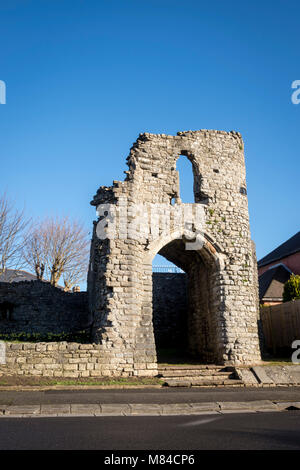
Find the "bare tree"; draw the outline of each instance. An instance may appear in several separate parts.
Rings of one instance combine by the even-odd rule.
[[[52,285],[57,286],[62,274],[66,290],[70,290],[76,283],[83,279],[86,275],[88,263],[89,244],[88,233],[78,221],[65,217],[61,218],[47,218],[36,226],[28,237],[24,247],[24,257],[29,266],[34,270],[39,280],[45,277],[49,280]]]
[[[22,253],[23,235],[29,221],[25,219],[24,210],[19,210],[15,208],[13,203],[8,198],[5,193],[0,196],[0,276],[8,269],[20,269],[22,266]]]
[[[69,291],[81,281],[86,278],[86,276],[88,268],[88,260],[83,257],[82,262],[79,263],[69,267],[63,274],[64,288],[65,291]]]
[[[32,271],[34,271],[38,280],[43,280],[43,279],[47,265],[48,250],[48,246],[46,234],[43,226],[38,221],[36,224],[31,226],[27,234],[24,239],[23,248],[23,257],[26,263]]]

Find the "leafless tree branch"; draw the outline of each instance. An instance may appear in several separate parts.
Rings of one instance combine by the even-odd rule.
[[[30,221],[25,219],[24,210],[19,210],[15,208],[13,203],[8,198],[5,193],[0,196],[0,275],[4,273],[8,269],[19,269],[23,267],[22,248],[24,237],[24,233],[29,222]]]
[[[59,280],[63,275],[64,284],[66,290],[70,290],[72,287],[86,276],[88,263],[89,245],[88,233],[78,221],[71,220],[67,217],[61,218],[48,218],[34,226],[24,248],[24,257],[27,263],[35,272],[39,280],[45,277],[49,279],[52,285],[57,286]]]

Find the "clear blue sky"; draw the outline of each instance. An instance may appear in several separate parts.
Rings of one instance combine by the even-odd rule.
[[[298,1],[274,1],[121,0],[0,0],[1,40],[0,80],[5,80],[7,88],[7,105],[0,105],[0,190],[6,190],[19,206],[25,204],[28,215],[35,217],[54,214],[67,214],[82,219],[90,229],[95,213],[89,202],[100,185],[110,185],[113,179],[124,179],[125,159],[131,146],[140,132],[176,134],[178,130],[216,129],[241,131],[244,140],[252,237],[256,243],[259,259],[299,230],[299,148],[300,106],[291,103],[291,82],[300,78],[299,22],[300,6]]]

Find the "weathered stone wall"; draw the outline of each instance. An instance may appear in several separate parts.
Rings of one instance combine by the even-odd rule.
[[[185,273],[159,273],[155,272],[152,274],[153,278],[153,323],[155,342],[157,348],[166,348],[175,347],[181,348],[187,345],[187,315],[188,311],[187,300],[187,281]]]
[[[22,332],[29,333],[66,333],[73,332],[87,328],[91,322],[88,308],[87,293],[83,292],[69,293],[52,286],[48,282],[34,281],[22,281],[24,282],[0,283],[0,333]]]
[[[188,274],[189,299],[188,334],[189,341],[188,348],[188,352],[195,356],[201,357],[206,362],[214,362],[215,358],[215,352],[218,347],[217,340],[218,342],[216,316],[209,314],[213,297],[213,290],[215,283],[215,270],[213,266],[207,266],[205,267],[201,261],[192,264]]]
[[[202,130],[196,131],[179,132],[177,136],[141,134],[131,149],[128,159],[129,170],[125,182],[114,181],[113,187],[100,187],[92,203],[100,208],[100,218],[94,225],[88,281],[89,302],[93,320],[93,338],[105,351],[110,353],[112,359],[130,357],[135,370],[142,374],[148,363],[156,363],[156,353],[152,317],[152,259],[158,252],[187,273],[189,295],[192,300],[188,313],[190,329],[189,348],[201,360],[218,363],[234,364],[258,362],[260,358],[257,324],[257,297],[249,222],[243,143],[240,133]],[[180,155],[185,155],[193,166],[195,204],[181,204],[178,173],[176,169],[176,161]],[[141,229],[138,235],[135,227],[137,203],[143,205],[144,211],[148,215],[152,205],[160,205],[159,218],[163,220],[169,229],[163,229],[163,224],[152,227],[152,231],[145,233]],[[98,232],[99,224],[105,222],[105,212],[101,209],[106,203],[114,207],[118,230],[112,237],[108,223],[106,240],[99,239]],[[179,206],[189,206],[193,214],[201,207],[205,214],[205,224],[195,225],[177,220],[177,210]],[[190,251],[186,250],[186,240],[190,240],[192,234],[202,245]]]
[[[49,343],[18,343],[6,342],[6,365],[0,365],[0,374],[12,374],[51,377],[90,377],[113,376],[121,376],[125,377],[133,375],[132,365],[123,358],[117,358],[111,362],[111,354],[105,354],[99,345],[93,344],[86,344],[59,342]],[[144,376],[151,376],[155,375],[152,369],[156,370],[156,364],[148,364],[143,373]]]

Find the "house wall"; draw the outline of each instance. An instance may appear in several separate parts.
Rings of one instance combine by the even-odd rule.
[[[277,260],[265,266],[259,267],[258,268],[258,275],[262,274],[270,268],[270,267],[275,265],[281,263],[285,265],[295,274],[300,274],[300,252],[298,252],[286,257],[279,260]]]

